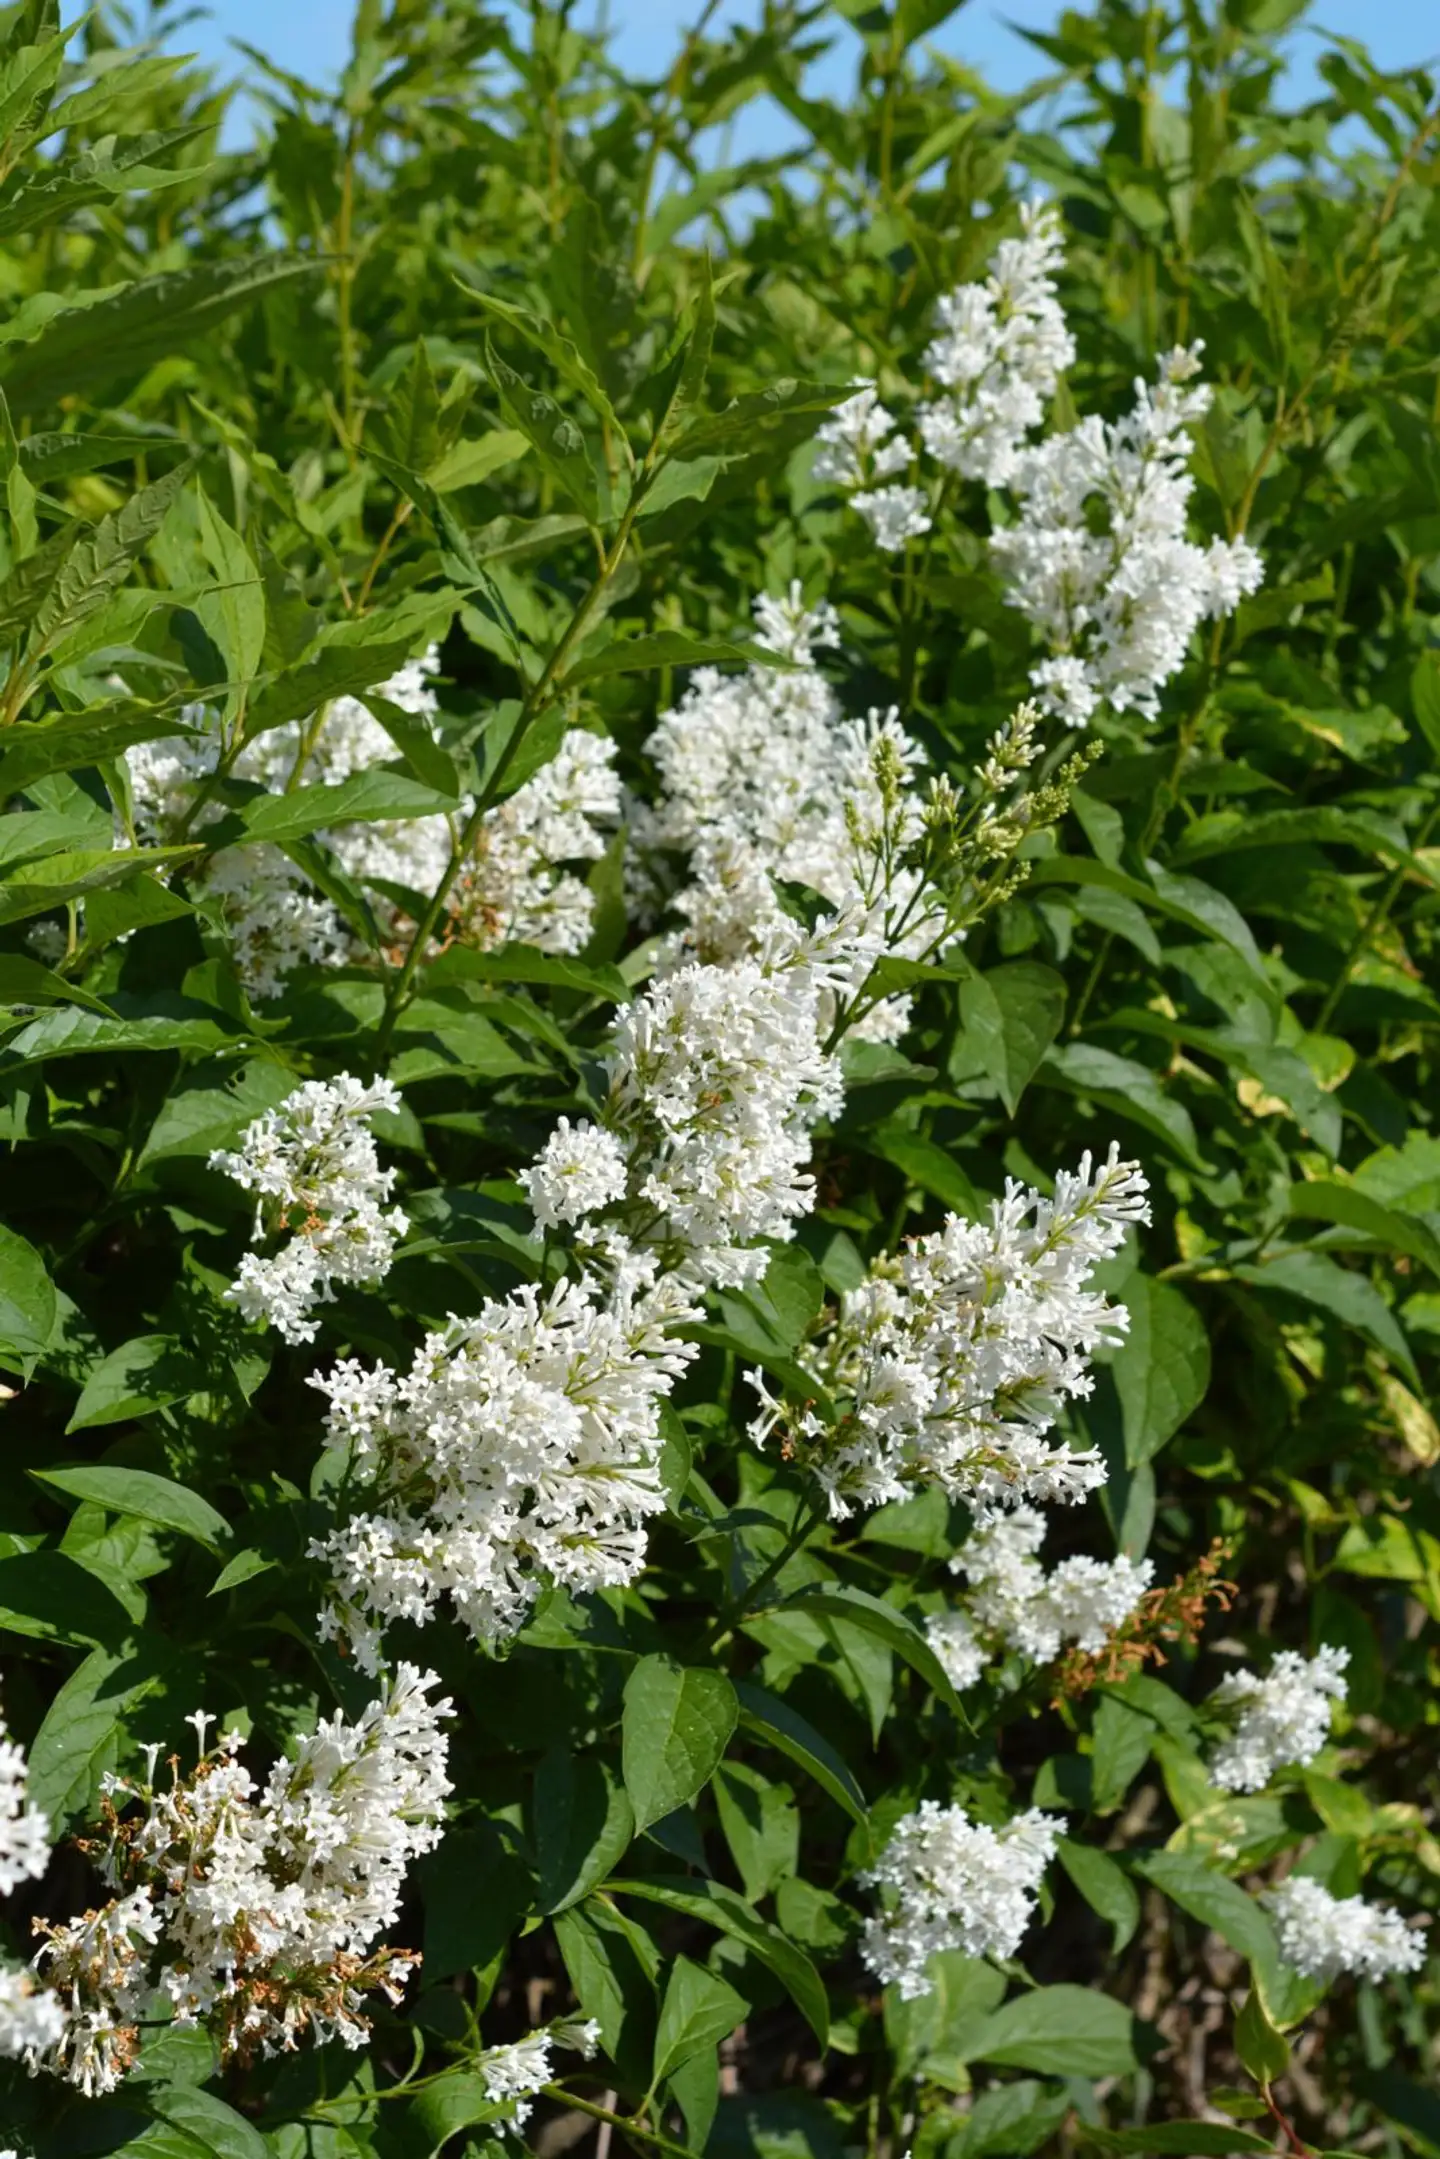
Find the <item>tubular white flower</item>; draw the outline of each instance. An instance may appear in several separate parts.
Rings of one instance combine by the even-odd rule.
[[[1035,1907],[1037,1890],[1064,1823],[1032,1808],[996,1829],[973,1822],[963,1808],[926,1801],[898,1825],[875,1868],[858,1879],[884,1893],[884,1908],[867,1922],[860,1948],[866,1964],[885,1985],[894,1984],[904,2000],[932,1992],[927,1962],[936,1951],[959,1950],[968,1956],[1009,1958],[1015,1954]]]
[[[51,1832],[48,1817],[30,1804],[28,1796],[28,1766],[23,1749],[9,1738],[4,1720],[0,1715],[0,1896],[7,1896],[24,1880],[41,1878],[48,1867],[51,1849]]]
[[[1087,1152],[1076,1174],[1060,1173],[1052,1200],[1010,1182],[986,1224],[950,1219],[942,1232],[913,1241],[900,1255],[877,1262],[867,1283],[844,1297],[837,1322],[808,1355],[818,1391],[838,1404],[832,1423],[809,1407],[775,1399],[753,1374],[765,1406],[750,1428],[757,1444],[782,1425],[816,1473],[836,1518],[901,1497],[916,1486],[935,1482],[951,1496],[1007,1505],[1026,1499],[1076,1499],[1105,1480],[1099,1454],[1047,1443],[1046,1437],[1065,1399],[1090,1392],[1089,1360],[1097,1347],[1122,1339],[1129,1315],[1086,1287],[1095,1267],[1119,1248],[1129,1224],[1149,1219],[1145,1178],[1114,1149],[1097,1169]]]
[[[1427,1961],[1424,1934],[1411,1927],[1394,1908],[1372,1905],[1359,1895],[1336,1899],[1317,1881],[1293,1874],[1261,1898],[1274,1919],[1281,1957],[1305,1977],[1325,1981],[1352,1973],[1378,1983],[1391,1974],[1419,1971]]]
[[[1332,1703],[1345,1700],[1349,1651],[1326,1645],[1310,1660],[1293,1651],[1280,1651],[1263,1679],[1249,1670],[1228,1675],[1210,1696],[1211,1707],[1234,1713],[1234,1730],[1216,1749],[1208,1765],[1211,1781],[1227,1790],[1249,1792],[1263,1788],[1276,1768],[1292,1764],[1305,1767],[1320,1752],[1329,1734]]]
[[[273,1230],[293,1230],[291,1241],[272,1257],[246,1254],[227,1295],[249,1320],[272,1323],[290,1343],[313,1341],[318,1325],[309,1315],[316,1301],[333,1298],[335,1283],[369,1283],[383,1278],[409,1222],[402,1209],[381,1207],[393,1189],[396,1171],[381,1169],[368,1120],[378,1111],[397,1112],[402,1098],[385,1078],[367,1084],[344,1072],[331,1081],[308,1081],[248,1126],[238,1150],[215,1150],[209,1164],[258,1197],[252,1242]]]

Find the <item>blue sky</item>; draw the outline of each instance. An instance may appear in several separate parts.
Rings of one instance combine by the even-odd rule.
[[[209,0],[207,19],[188,26],[183,45],[238,71],[244,64],[227,41],[241,37],[285,69],[315,81],[333,76],[348,46],[352,0]],[[1062,13],[1061,0],[972,0],[939,32],[936,42],[985,73],[999,88],[1016,88],[1047,65],[1013,28],[1048,29]],[[1314,0],[1308,21],[1316,29],[1364,39],[1381,65],[1398,66],[1440,57],[1440,16],[1431,0]],[[634,72],[660,73],[702,0],[608,0],[608,14],[618,31],[619,57]],[[789,123],[778,112],[751,117],[741,149],[753,155],[784,148]],[[811,95],[844,94],[849,60],[840,52],[806,84]],[[761,12],[761,0],[722,0],[717,23],[756,22]],[[1308,87],[1312,75],[1307,60],[1321,45],[1309,29],[1295,39],[1297,89]],[[585,0],[579,19],[594,18],[596,0]]]

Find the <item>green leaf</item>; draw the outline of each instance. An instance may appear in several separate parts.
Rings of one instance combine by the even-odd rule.
[[[825,1989],[811,1961],[776,1928],[768,1925],[739,1895],[720,1884],[687,1878],[679,1879],[645,1876],[612,1881],[607,1885],[610,1895],[643,1897],[713,1926],[745,1945],[784,1985],[824,2049],[828,2042],[829,2017]]]
[[[1110,1366],[1121,1405],[1127,1465],[1133,1468],[1152,1459],[1203,1401],[1209,1388],[1211,1364],[1209,1338],[1191,1303],[1177,1288],[1136,1273],[1125,1284],[1119,1296],[1130,1316],[1129,1330]]]
[[[189,462],[174,466],[166,475],[130,496],[121,508],[75,538],[31,622],[29,657],[51,650],[84,622],[101,611],[127,578],[131,569],[160,528],[194,469]]]
[[[0,736],[0,792],[7,797],[25,790],[47,775],[98,764],[117,756],[134,743],[186,735],[190,732],[180,720],[153,706],[122,701],[79,714],[53,716],[37,722],[18,722]]]
[[[95,1644],[112,1643],[126,1632],[130,1620],[125,1608],[102,1578],[64,1551],[36,1550],[0,1558],[0,1630],[42,1641]]]
[[[1072,1042],[1052,1051],[1043,1064],[1039,1075],[1044,1082],[1090,1099],[1109,1114],[1135,1124],[1162,1140],[1191,1168],[1203,1169],[1193,1122],[1187,1109],[1164,1089],[1149,1067],[1090,1043]]]
[[[0,1004],[7,1005],[73,1002],[107,1017],[113,1017],[109,1007],[78,985],[71,983],[39,962],[18,954],[0,954]]]
[[[1140,1920],[1140,1900],[1127,1874],[1113,1857],[1097,1848],[1063,1836],[1056,1847],[1063,1867],[1087,1904],[1114,1929],[1112,1953],[1117,1956],[1133,1937]]]
[[[763,444],[765,436],[782,422],[819,420],[853,394],[853,387],[780,377],[763,390],[738,397],[719,414],[695,420],[671,446],[674,455],[684,459],[712,449],[749,452]]]
[[[505,423],[525,435],[545,472],[591,526],[598,525],[601,517],[599,492],[587,439],[578,425],[548,394],[537,389],[498,357],[487,335],[485,342],[486,363]]]
[[[801,1767],[862,1827],[868,1820],[865,1796],[845,1761],[825,1737],[785,1701],[751,1682],[736,1682],[736,1692],[740,1707],[740,1723],[751,1733],[769,1743]]]
[[[145,1470],[103,1465],[83,1465],[70,1468],[30,1472],[40,1481],[72,1497],[98,1504],[113,1513],[131,1516],[174,1531],[212,1548],[230,1539],[229,1524],[207,1501],[181,1483]]]
[[[1125,2074],[1140,2066],[1139,2040],[1142,2029],[1125,2004],[1088,1988],[1072,1985],[1042,1986],[1007,2002],[968,2032],[963,2051],[965,2058],[1057,2076],[1099,2077]]]
[[[693,1799],[706,1784],[724,1754],[738,1719],[738,1704],[732,1683],[719,1671],[680,1666],[664,1655],[640,1658],[625,1684],[622,1730],[623,1775],[638,1832]]]
[[[219,515],[201,486],[197,490],[198,529],[202,552],[217,582],[214,589],[197,596],[193,610],[226,663],[230,687],[229,708],[233,715],[243,701],[244,689],[260,668],[265,647],[266,607],[264,587],[257,566],[239,534]]]
[[[533,1813],[534,1835],[539,1880],[536,1895],[537,1909],[551,1915],[584,1898],[612,1869],[627,1850],[635,1830],[631,1803],[605,1764],[593,1755],[576,1755],[564,1748],[552,1748],[542,1759],[536,1773]]]
[[[56,1322],[56,1293],[40,1253],[16,1232],[0,1226],[0,1363],[28,1375],[48,1344]]]
[[[420,595],[390,610],[327,626],[302,656],[251,701],[246,720],[246,738],[312,715],[331,699],[371,689],[392,676],[408,658],[443,635],[452,610],[451,603],[436,596]]]
[[[147,2101],[159,2119],[195,2138],[201,2147],[215,2159],[271,2159],[264,2139],[258,2130],[218,2097],[204,2090],[176,2085],[149,2092]]]
[[[766,647],[742,641],[692,637],[680,631],[667,630],[644,635],[617,638],[576,663],[566,674],[561,688],[569,689],[591,680],[624,673],[652,672],[663,668],[708,665],[737,665],[783,668],[786,663]]]
[[[724,1762],[715,1773],[713,1789],[721,1825],[747,1897],[753,1904],[772,1892],[782,1879],[794,1877],[798,1869],[800,1818],[789,1789],[775,1784],[747,1763]]]
[[[1063,979],[1052,969],[1035,962],[1014,961],[962,980],[958,994],[962,1021],[988,1075],[994,1081],[1008,1114],[1013,1116],[1024,1091],[1059,1033],[1067,998]]]
[[[530,1870],[490,1823],[450,1830],[437,1850],[420,1860],[417,1869],[425,1915],[423,1955],[425,1969],[432,1981],[465,1971],[485,1968],[503,1951],[510,1935],[532,1909],[534,1885]]]
[[[172,1337],[157,1334],[137,1337],[111,1352],[88,1375],[78,1403],[66,1428],[67,1433],[141,1417],[206,1388],[207,1372],[190,1351]]]
[[[560,376],[581,394],[633,468],[633,459],[625,431],[600,381],[574,343],[549,322],[518,305],[484,293],[459,278],[456,284],[493,319],[511,327],[553,364]]]
[[[1231,1271],[1236,1278],[1265,1293],[1278,1293],[1304,1301],[1326,1312],[1367,1339],[1393,1359],[1417,1387],[1421,1385],[1405,1335],[1383,1295],[1363,1274],[1342,1267],[1319,1251],[1290,1250],[1260,1264],[1236,1264]]]
[[[145,849],[76,850],[25,865],[0,883],[0,925],[46,912],[93,891],[120,884],[140,874],[194,854],[199,849],[180,847]]]
[[[1084,2125],[1079,2132],[1084,2142],[1105,2151],[1161,2155],[1178,2154],[1180,2159],[1223,2159],[1223,2155],[1260,2153],[1274,2155],[1274,2141],[1238,2127],[1204,2121],[1171,2120],[1132,2130],[1112,2131]]]
[[[1289,2063],[1290,2050],[1285,2040],[1268,2018],[1257,1991],[1252,1987],[1242,2007],[1235,2026],[1235,2048],[1242,2065],[1263,2089],[1285,2073]]]
[[[1440,1237],[1423,1219],[1382,1203],[1356,1186],[1319,1179],[1292,1185],[1288,1198],[1291,1217],[1316,1220],[1354,1229],[1363,1236],[1420,1261],[1440,1277]]]
[[[979,1220],[985,1210],[968,1176],[948,1151],[933,1140],[892,1118],[858,1136],[866,1150],[893,1164],[914,1185],[938,1198],[945,1206],[966,1220]]]
[[[54,1826],[92,1812],[103,1772],[116,1769],[126,1715],[132,1706],[161,1683],[172,1655],[167,1645],[153,1639],[138,1647],[125,1641],[118,1648],[98,1647],[67,1679],[52,1700],[29,1751],[29,1802],[47,1815]]]
[[[281,845],[324,829],[360,822],[395,821],[455,813],[456,800],[407,776],[372,767],[336,784],[301,787],[290,793],[257,797],[242,808],[237,817],[247,839]],[[225,827],[214,837],[225,845]]]
[[[16,412],[92,389],[121,373],[135,380],[155,359],[187,350],[229,315],[296,279],[316,275],[324,266],[321,259],[266,255],[202,263],[124,285],[88,301],[60,307],[29,341],[0,367],[0,384]]]
[[[749,2006],[743,1996],[716,1975],[682,1955],[676,1955],[662,2000],[656,2034],[652,2081],[656,2086],[697,2052],[713,2048],[732,2033],[747,2015]]]
[[[1141,1855],[1135,1863],[1136,1870],[1194,1919],[1219,1933],[1236,1951],[1262,1970],[1272,1969],[1279,1959],[1274,1928],[1261,1906],[1238,1885],[1191,1854],[1169,1851]]]
[[[1428,649],[1420,655],[1411,676],[1410,690],[1413,715],[1432,752],[1440,759],[1440,653]]]
[[[846,1620],[880,1641],[921,1677],[930,1690],[946,1703],[967,1731],[970,1723],[957,1694],[922,1630],[904,1612],[859,1588],[836,1586],[808,1586],[789,1599],[786,1609],[798,1613],[825,1612]]]

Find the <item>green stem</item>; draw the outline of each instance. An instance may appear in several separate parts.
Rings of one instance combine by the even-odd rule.
[[[678,2159],[694,2159],[694,2155],[684,2147],[660,2133],[556,2085],[545,2086],[545,2096],[620,2130],[625,2135],[637,2138]]]

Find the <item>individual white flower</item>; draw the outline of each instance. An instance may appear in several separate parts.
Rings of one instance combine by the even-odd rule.
[[[575,1222],[623,1197],[626,1189],[626,1157],[614,1135],[584,1119],[574,1127],[564,1115],[534,1163],[521,1175],[538,1227],[545,1229]]]
[[[45,1814],[31,1805],[28,1796],[28,1766],[23,1749],[8,1737],[5,1721],[0,1716],[0,1896],[8,1896],[22,1881],[42,1877],[48,1867],[51,1850],[51,1826]]]
[[[1318,1881],[1293,1874],[1261,1898],[1274,1918],[1281,1957],[1305,1977],[1326,1981],[1349,1973],[1378,1983],[1395,1972],[1408,1973],[1422,1969],[1427,1958],[1424,1936],[1392,1908],[1370,1904],[1360,1895],[1336,1899]]]
[[[835,1518],[906,1496],[916,1485],[938,1484],[949,1496],[1008,1506],[1023,1500],[1075,1500],[1105,1480],[1099,1455],[1046,1441],[1064,1400],[1090,1392],[1089,1360],[1097,1348],[1122,1339],[1129,1314],[1086,1286],[1095,1268],[1118,1249],[1130,1224],[1148,1219],[1146,1179],[1113,1148],[1097,1168],[1087,1152],[1076,1173],[1060,1173],[1050,1200],[1011,1181],[984,1224],[951,1217],[941,1232],[915,1240],[899,1255],[878,1260],[867,1282],[842,1298],[838,1320],[807,1355],[818,1389],[841,1407],[837,1421],[828,1425],[812,1408],[774,1397],[755,1374],[764,1407],[750,1427],[757,1444],[782,1425],[821,1481]]]
[[[910,539],[922,536],[931,529],[932,520],[928,513],[928,498],[922,488],[891,483],[878,489],[862,490],[852,496],[852,506],[866,520],[878,548],[887,553],[900,552]]]
[[[938,1951],[957,1950],[968,1956],[1007,1958],[1015,1954],[1035,1907],[1036,1894],[1064,1823],[1033,1808],[996,1829],[973,1822],[963,1808],[926,1800],[898,1825],[875,1867],[859,1880],[883,1893],[883,1908],[867,1922],[860,1948],[866,1964],[885,1985],[894,1984],[905,2000],[933,1991],[927,1962]]]
[[[272,1323],[290,1343],[313,1341],[318,1326],[309,1315],[316,1301],[333,1298],[335,1283],[370,1283],[383,1278],[409,1222],[402,1209],[382,1207],[393,1189],[396,1171],[381,1168],[368,1120],[380,1111],[397,1112],[402,1102],[397,1088],[383,1077],[367,1084],[344,1072],[330,1081],[307,1081],[248,1127],[237,1150],[215,1150],[209,1164],[258,1197],[252,1243],[273,1231],[291,1230],[292,1238],[275,1256],[245,1255],[227,1295],[250,1320]]]
[[[1306,1766],[1320,1752],[1329,1734],[1332,1703],[1345,1700],[1349,1651],[1329,1644],[1308,1660],[1295,1651],[1279,1651],[1264,1679],[1249,1670],[1228,1675],[1209,1698],[1214,1709],[1234,1712],[1234,1730],[1215,1750],[1208,1765],[1211,1781],[1229,1791],[1252,1792],[1263,1788],[1276,1768],[1287,1765]]]

